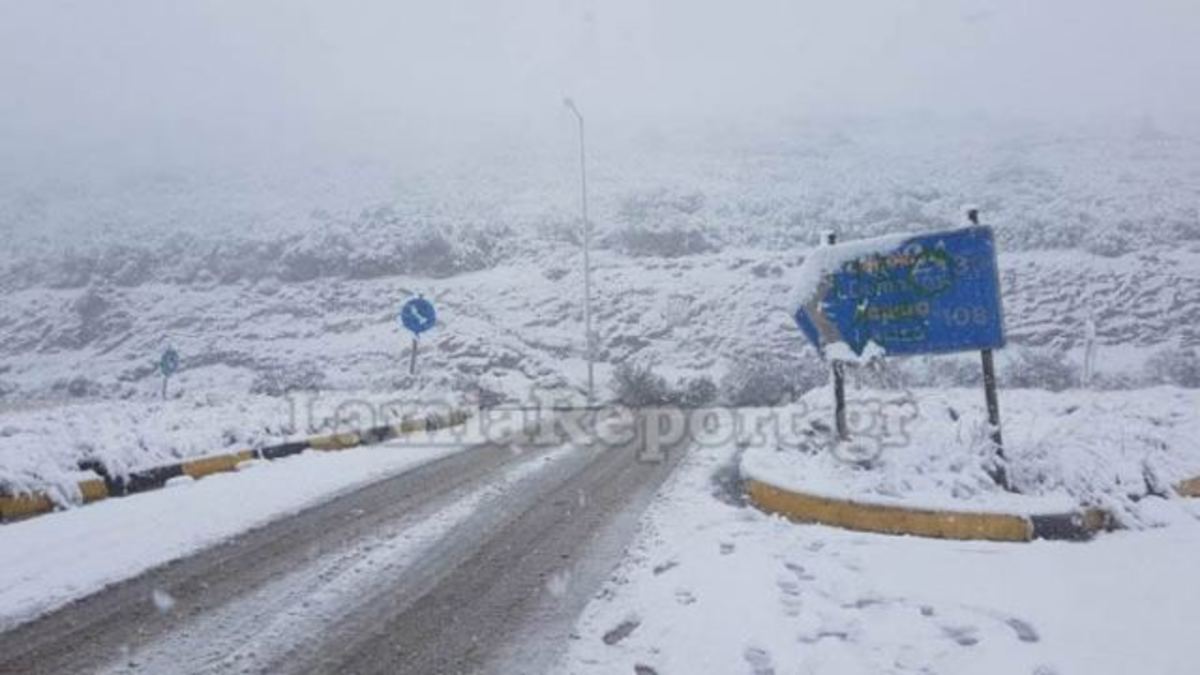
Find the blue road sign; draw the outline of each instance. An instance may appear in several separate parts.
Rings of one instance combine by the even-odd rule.
[[[159,366],[161,374],[165,377],[170,377],[178,370],[180,363],[180,359],[179,355],[174,348],[169,347],[165,350],[160,359]]]
[[[872,341],[890,355],[937,353],[996,348],[1004,346],[1003,321],[993,235],[989,227],[971,227],[897,240],[893,245],[877,249],[855,242],[818,249],[804,262],[826,272],[793,317],[806,338],[821,350],[830,343],[843,342],[857,355]],[[846,255],[846,251],[864,250],[860,255]]]
[[[421,296],[410,300],[401,308],[400,318],[402,325],[416,336],[432,328],[436,322],[436,312],[432,303]]]

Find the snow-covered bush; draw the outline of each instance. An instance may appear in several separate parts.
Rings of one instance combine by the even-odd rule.
[[[714,251],[718,248],[700,227],[677,224],[655,225],[638,225],[628,225],[609,234],[604,240],[605,245],[631,256],[654,256],[672,258]]]
[[[646,407],[670,405],[678,402],[680,396],[670,388],[665,378],[657,374],[648,366],[641,366],[628,363],[623,363],[616,368],[610,385],[617,401],[630,407]]]
[[[51,250],[39,258],[11,261],[0,272],[0,288],[16,289],[39,285],[67,289],[101,285],[126,288],[154,282],[208,286],[273,277],[285,282],[303,282],[319,278],[342,277],[363,279],[406,274],[441,277],[493,267],[511,252],[513,233],[509,225],[490,221],[404,220],[385,208],[364,211],[355,219],[337,220],[325,215],[301,233],[278,232],[266,237],[249,232],[210,237],[187,234],[135,242],[93,242],[88,249]]]
[[[699,408],[714,402],[718,397],[718,388],[711,378],[703,376],[684,381],[680,389],[679,400],[682,407],[689,408]]]
[[[1078,386],[1080,379],[1080,372],[1077,365],[1069,361],[1066,353],[1059,350],[1041,348],[1021,347],[1012,355],[1006,363],[1001,375],[1002,384],[1007,387],[1018,388],[1038,388],[1053,391],[1061,391]]]
[[[1084,241],[1083,248],[1092,253],[1107,257],[1117,257],[1133,250],[1137,247],[1137,242],[1130,233],[1133,227],[1133,223],[1123,222],[1116,227],[1093,230]]]
[[[254,378],[250,388],[250,393],[272,396],[282,396],[294,391],[316,390],[321,388],[325,381],[325,374],[313,364],[309,362],[303,362],[287,366],[282,365],[262,371]]]
[[[978,355],[974,354],[970,357],[950,355],[939,355],[909,360],[902,365],[905,376],[905,381],[913,386],[932,387],[978,387],[982,381],[982,368]]]
[[[828,365],[807,353],[796,358],[785,357],[775,354],[762,353],[750,355],[731,363],[721,381],[720,387],[725,403],[737,407],[759,407],[772,406],[795,400],[809,390],[824,384],[828,378]]]
[[[1181,349],[1166,348],[1157,352],[1147,360],[1146,369],[1149,378],[1153,383],[1168,384],[1191,388],[1200,388],[1200,356],[1195,348]]]
[[[602,239],[603,244],[632,256],[678,257],[707,252],[719,249],[714,235],[702,213],[706,199],[701,192],[679,193],[660,189],[626,196],[621,202],[617,214],[621,225]]]
[[[845,379],[855,387],[869,389],[897,389],[903,387],[907,382],[901,369],[894,361],[886,359],[874,359],[860,365],[848,365],[845,369]]]
[[[61,379],[56,381],[52,387],[52,391],[56,394],[62,394],[74,398],[98,397],[104,388],[97,382],[89,378],[82,376],[76,376],[69,379]]]

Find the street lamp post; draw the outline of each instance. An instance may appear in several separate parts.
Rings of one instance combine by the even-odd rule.
[[[584,118],[572,99],[564,98],[564,105],[576,116],[579,127],[579,141],[581,184],[581,205],[583,225],[584,305],[584,314],[587,369],[587,398],[589,406],[594,403],[594,343],[591,310],[591,275],[590,254],[591,230],[587,206],[587,181],[584,127]]]

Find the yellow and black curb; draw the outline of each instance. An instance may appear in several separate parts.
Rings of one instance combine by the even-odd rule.
[[[1031,515],[950,511],[865,503],[786,490],[759,480],[747,479],[744,484],[750,501],[761,510],[783,516],[793,521],[822,524],[860,531],[947,539],[1025,542],[1036,539],[1087,540],[1099,531],[1111,527],[1111,517],[1107,512],[1091,509],[1074,512]]]
[[[105,499],[158,489],[174,478],[186,476],[196,479],[213,474],[234,471],[240,463],[257,459],[272,460],[297,454],[307,450],[333,451],[381,443],[415,432],[439,430],[464,423],[470,416],[466,410],[457,410],[444,415],[431,415],[421,419],[411,419],[395,425],[374,427],[363,431],[317,436],[302,440],[231,453],[206,456],[177,463],[114,476],[99,462],[85,462],[80,467],[94,471],[99,477],[79,481],[78,486],[82,504],[87,504]],[[0,491],[0,523],[55,511],[57,503],[45,492],[9,494]]]
[[[1180,496],[1196,498],[1200,498],[1200,477],[1195,477],[1180,482],[1175,487],[1176,491]]]

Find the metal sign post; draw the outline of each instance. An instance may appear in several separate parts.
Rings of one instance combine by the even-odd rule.
[[[845,396],[844,377],[845,365],[842,361],[834,359],[831,364],[832,376],[834,388],[835,410],[835,426],[839,440],[846,440],[849,434],[847,426]],[[836,245],[836,232],[828,231],[822,234],[822,245],[829,246]]]
[[[419,344],[419,335],[430,329],[436,324],[437,314],[433,305],[421,295],[406,302],[401,309],[399,317],[402,325],[413,334],[413,340],[410,358],[410,375],[415,373],[416,361]]]
[[[991,469],[990,474],[994,481],[1003,488],[1009,489],[1007,474],[1003,462],[1005,458],[1003,446],[993,352],[990,347],[986,347],[981,350],[981,358],[985,400],[987,410],[989,426],[991,430],[990,436],[996,457],[1000,461]],[[972,225],[979,226],[979,210],[971,207],[967,212],[967,216]]]

